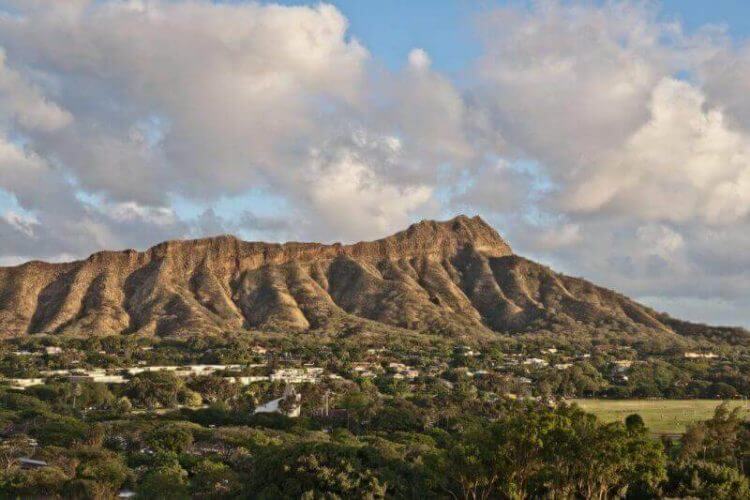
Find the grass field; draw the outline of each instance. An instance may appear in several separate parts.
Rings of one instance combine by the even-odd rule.
[[[594,414],[603,421],[623,421],[626,416],[637,412],[643,419],[650,431],[656,434],[673,434],[682,433],[688,424],[696,421],[709,419],[714,415],[714,409],[722,402],[715,400],[615,400],[592,399],[577,399],[571,401],[576,403],[583,409]],[[743,408],[743,414],[746,419],[750,418],[750,404],[746,401],[729,401],[731,407],[739,406]]]

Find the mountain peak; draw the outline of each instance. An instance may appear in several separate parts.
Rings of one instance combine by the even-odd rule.
[[[479,216],[469,217],[462,214],[446,221],[424,220],[411,225],[404,231],[395,234],[384,240],[410,241],[424,249],[448,253],[454,253],[458,250],[468,247],[486,255],[495,257],[511,255],[513,253],[511,248],[508,244],[497,232]]]

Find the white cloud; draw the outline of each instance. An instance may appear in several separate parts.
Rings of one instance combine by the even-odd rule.
[[[0,218],[8,224],[28,237],[33,238],[34,236],[34,227],[40,223],[32,216],[28,216],[12,211],[6,211],[4,214],[0,215]]]
[[[750,135],[743,131],[731,129],[721,109],[705,109],[705,97],[698,89],[688,83],[669,78],[661,81],[654,89],[650,104],[650,119],[618,148],[614,150],[601,162],[590,165],[577,176],[567,180],[571,188],[565,197],[565,205],[573,210],[587,211],[610,210],[632,214],[646,219],[681,221],[698,218],[710,224],[731,223],[743,218],[750,212]]]
[[[358,106],[368,53],[356,40],[346,38],[347,21],[334,7],[322,4],[313,8],[250,4],[234,5],[192,1],[176,2],[156,0],[148,2],[81,2],[73,9],[64,2],[48,4],[46,9],[19,7],[21,16],[0,18],[0,41],[16,61],[57,81],[62,97],[76,118],[74,129],[51,137],[33,136],[35,147],[60,159],[86,190],[106,194],[119,200],[158,204],[164,201],[165,187],[206,199],[218,194],[235,194],[286,175],[283,169],[293,170],[300,153],[289,146],[314,142],[325,132],[320,123],[330,109]],[[134,127],[155,115],[159,121],[161,141],[151,148],[131,133]]]
[[[322,219],[331,236],[345,235],[349,240],[365,239],[395,231],[408,225],[412,213],[429,202],[432,196],[432,187],[425,185],[398,185],[390,182],[381,172],[399,164],[402,147],[400,141],[394,137],[372,139],[360,131],[353,133],[350,141],[335,145],[327,145],[321,150],[312,152],[310,180],[300,194],[308,199],[310,206]]]
[[[17,72],[7,66],[5,53],[0,47],[0,121],[14,120],[24,129],[46,132],[53,131],[69,124],[72,120],[71,114],[46,98],[37,87],[25,79]]]
[[[416,48],[411,50],[408,56],[408,61],[411,68],[416,71],[423,71],[428,70],[431,64],[431,60],[429,56],[422,48]]]
[[[82,256],[101,248],[143,247],[171,237],[237,232],[271,238],[367,240],[404,227],[414,219],[462,210],[490,215],[515,248],[625,292],[669,301],[692,300],[705,305],[712,296],[735,308],[749,292],[750,195],[750,43],[730,44],[725,33],[710,28],[686,34],[678,23],[662,21],[654,3],[549,1],[494,10],[479,21],[484,51],[470,71],[450,76],[440,72],[425,49],[413,48],[399,71],[387,71],[348,30],[348,21],[334,6],[292,7],[252,3],[229,4],[195,0],[93,1],[0,0],[19,14],[0,16],[0,189],[16,199],[18,207],[0,217],[0,262],[15,262],[22,257]],[[213,210],[219,199],[240,199],[251,190],[280,201],[284,214],[240,209],[228,214]],[[175,198],[197,207],[182,220]]]

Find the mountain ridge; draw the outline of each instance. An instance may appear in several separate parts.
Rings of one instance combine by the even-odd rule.
[[[233,236],[166,241],[140,253],[134,250],[96,252],[84,260],[55,264],[33,261],[17,266],[0,268],[0,336],[12,337],[37,333],[61,333],[81,335],[217,333],[240,330],[264,329],[300,332],[319,329],[335,332],[359,321],[373,321],[395,327],[461,337],[527,331],[539,324],[583,325],[593,331],[599,328],[618,328],[669,337],[684,331],[696,332],[696,325],[674,320],[637,303],[624,296],[581,279],[568,277],[513,253],[507,242],[479,216],[471,218],[461,215],[447,221],[422,221],[390,236],[373,241],[350,244],[244,242]]]

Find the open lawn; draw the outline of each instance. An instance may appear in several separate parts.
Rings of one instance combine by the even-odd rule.
[[[696,421],[710,419],[714,413],[714,409],[722,402],[715,400],[617,400],[595,399],[576,399],[570,401],[576,403],[583,409],[594,414],[603,421],[623,421],[628,414],[639,413],[650,430],[656,434],[675,434],[682,433],[688,424]],[[743,408],[743,414],[746,419],[750,418],[750,403],[746,401],[729,401],[731,407],[739,406]]]

